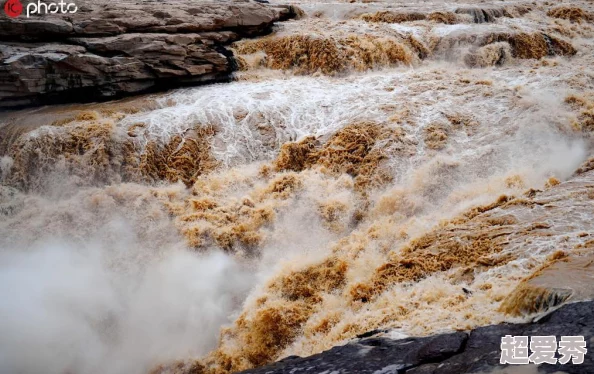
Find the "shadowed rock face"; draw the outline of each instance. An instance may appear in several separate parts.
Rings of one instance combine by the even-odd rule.
[[[594,331],[594,319],[592,315],[594,308],[594,301],[566,305],[536,322],[531,324],[504,324],[484,327],[473,330],[468,333],[458,332],[422,338],[408,338],[400,340],[393,340],[383,337],[373,337],[364,338],[307,358],[290,357],[269,366],[241,372],[245,374],[323,373],[358,373],[431,374],[492,373],[594,373],[594,363],[589,350],[582,365],[555,365],[545,364],[538,366],[530,365],[530,371],[521,371],[519,367],[499,365],[501,337],[506,335],[519,336],[557,336],[557,341],[562,336],[584,336],[590,350],[590,340]]]
[[[78,13],[70,14],[32,15],[28,19],[24,14],[16,18],[0,17],[0,108],[56,102],[107,99],[151,89],[225,80],[234,69],[233,59],[225,46],[238,39],[267,33],[274,22],[294,17],[294,9],[290,7],[274,7],[246,1],[193,1],[189,0],[149,2],[133,1],[117,2],[78,0]]]

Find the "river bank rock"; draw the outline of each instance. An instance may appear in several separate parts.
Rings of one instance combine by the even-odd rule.
[[[532,323],[520,324],[503,324],[478,328],[469,332],[457,332],[428,337],[394,340],[384,337],[366,337],[313,356],[304,358],[290,357],[268,366],[242,372],[244,374],[269,374],[330,373],[437,374],[488,373],[594,373],[594,362],[590,351],[594,333],[594,301],[587,301],[566,305]],[[584,336],[588,349],[583,364],[552,365],[548,364],[526,366],[522,367],[499,364],[501,352],[501,338],[506,335],[519,336],[545,336],[556,335],[559,342],[561,336]]]
[[[22,15],[11,19],[3,13],[0,17],[0,108],[74,101],[89,101],[114,98],[143,91],[227,80],[235,65],[231,52],[226,49],[227,45],[244,37],[252,37],[268,33],[275,22],[295,17],[297,11],[291,6],[274,6],[248,1],[234,0],[212,1],[173,0],[156,2],[138,1],[117,2],[77,0],[78,11],[73,14]],[[27,1],[22,3],[26,10]]]

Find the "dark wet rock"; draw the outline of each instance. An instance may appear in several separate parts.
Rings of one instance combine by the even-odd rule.
[[[490,23],[495,22],[496,19],[505,16],[505,12],[503,8],[495,8],[485,9],[473,7],[468,8],[462,8],[456,9],[455,13],[462,14],[466,14],[472,16],[474,23]]]
[[[500,347],[502,337],[506,335],[519,336],[542,336],[555,335],[559,341],[562,336],[585,336],[588,352],[582,365],[575,365],[571,363],[564,365],[555,365],[543,364],[534,368],[534,373],[594,373],[594,364],[590,350],[594,334],[594,302],[590,301],[566,305],[533,323],[521,324],[503,324],[478,328],[467,333],[459,332],[428,337],[394,340],[384,337],[367,337],[310,357],[302,358],[292,357],[268,366],[242,372],[246,374],[323,373],[363,373],[452,374],[497,372],[507,366],[499,364],[501,352]]]
[[[490,23],[495,22],[498,18],[505,17],[511,18],[520,17],[529,12],[531,8],[526,6],[516,5],[517,6],[497,7],[486,8],[476,7],[465,7],[456,9],[454,13],[468,15],[474,23]]]
[[[76,2],[80,10],[74,14],[32,15],[29,19],[23,15],[16,18],[0,17],[0,107],[71,101],[86,101],[111,98],[152,89],[226,80],[235,67],[235,62],[226,46],[242,37],[251,37],[268,33],[275,22],[294,17],[296,13],[293,7],[265,5],[250,1],[232,0],[195,2],[191,0],[148,2],[116,2],[81,0]]]
[[[245,372],[249,373],[316,373],[338,371],[342,373],[372,373],[379,371],[386,373],[402,372],[425,363],[443,360],[456,354],[462,350],[467,338],[467,334],[461,332],[451,334],[441,335],[425,338],[409,338],[401,340],[393,340],[383,337],[374,337],[362,339],[340,347],[336,347],[323,353],[305,358],[294,358],[288,361],[284,360],[270,366]]]
[[[372,336],[377,335],[381,333],[388,333],[389,331],[389,329],[376,329],[359,335],[357,335],[357,338],[361,339],[363,338],[367,338]]]

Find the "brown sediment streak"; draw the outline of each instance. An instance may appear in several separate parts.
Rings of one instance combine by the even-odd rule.
[[[281,299],[269,301],[266,297],[257,300],[255,310],[248,311],[240,316],[233,327],[222,332],[222,339],[231,338],[237,343],[237,351],[229,352],[224,349],[218,350],[210,357],[222,371],[235,371],[265,364],[274,358],[302,332],[303,326],[318,308],[323,294],[338,289],[344,282],[348,263],[337,258],[329,258],[321,263],[273,280],[268,286],[271,292],[276,292],[281,295]]]
[[[44,179],[55,173],[62,173],[79,178],[77,183],[83,185],[102,185],[117,182],[150,182],[165,181],[174,182],[181,181],[188,186],[192,185],[199,176],[216,168],[219,164],[210,153],[212,139],[217,132],[214,128],[206,126],[198,126],[172,138],[165,142],[155,139],[147,138],[143,131],[144,124],[136,124],[127,129],[126,133],[119,132],[114,122],[125,116],[120,112],[100,114],[96,111],[83,111],[76,116],[56,120],[50,126],[37,129],[35,135],[24,131],[13,137],[5,153],[14,160],[9,176],[3,177],[7,184],[26,190],[44,190]],[[3,128],[5,135],[7,130]]]
[[[505,65],[512,57],[511,46],[506,42],[498,42],[489,44],[467,54],[464,58],[465,63],[470,67],[483,67],[499,65]]]
[[[440,123],[432,123],[427,126],[424,130],[425,134],[424,138],[425,144],[428,148],[436,150],[442,149],[446,146],[448,138],[448,128],[444,125]]]
[[[280,293],[282,297],[291,300],[308,300],[315,303],[320,301],[320,295],[324,293],[333,291],[344,284],[348,264],[344,261],[337,258],[329,258],[320,264],[312,266],[303,270],[292,273],[280,279],[276,279],[268,286],[272,289]]]
[[[398,23],[422,20],[426,19],[427,15],[418,12],[414,12],[402,13],[390,11],[381,11],[376,13],[368,14],[364,14],[360,16],[361,19],[368,22],[375,22]]]
[[[323,261],[302,269],[280,274],[268,283],[264,295],[242,314],[233,326],[223,331],[221,347],[203,361],[207,368],[206,372],[225,372],[245,369],[267,363],[277,358],[279,353],[301,335],[312,338],[318,334],[324,334],[335,328],[340,330],[336,339],[345,339],[386,323],[386,319],[395,318],[395,313],[403,317],[410,313],[405,307],[398,308],[388,315],[367,321],[363,324],[338,326],[343,313],[348,313],[348,309],[323,311],[324,300],[331,295],[344,295],[352,300],[351,308],[357,311],[357,303],[367,303],[375,299],[391,285],[399,283],[413,282],[437,272],[443,272],[457,267],[461,268],[460,274],[470,275],[469,268],[475,271],[503,265],[514,259],[512,255],[499,255],[508,233],[512,232],[517,221],[511,216],[471,220],[465,217],[443,225],[425,236],[412,241],[399,252],[393,252],[389,255],[394,259],[375,270],[370,284],[361,283],[349,284],[347,273],[360,252],[372,242],[387,234],[379,227],[373,226],[364,232],[354,233],[334,245],[331,255]],[[463,299],[455,299],[445,301],[452,306],[458,305]],[[485,207],[483,212],[493,208]]]
[[[284,170],[301,171],[306,168],[311,166],[315,161],[315,155],[321,146],[320,142],[313,136],[309,136],[298,142],[290,142],[282,145],[278,156],[274,162],[275,169],[280,171]]]
[[[280,298],[264,296],[256,301],[254,308],[243,313],[231,327],[222,331],[221,337],[223,341],[233,340],[233,345],[227,347],[223,346],[208,357],[205,362],[212,373],[242,370],[265,364],[276,358],[281,351],[295,340],[303,331],[304,325],[319,308],[323,295],[340,287],[344,284],[348,264],[337,258],[329,258],[319,264],[313,265],[303,270],[287,274],[272,281],[268,286],[271,293],[278,293]],[[331,317],[329,321],[319,323],[315,328],[320,331],[328,328],[333,323]]]
[[[517,217],[517,209],[526,210],[522,206],[543,205],[542,201],[502,196],[491,204],[472,208],[449,220],[417,238],[409,240],[389,223],[377,218],[369,227],[354,232],[332,245],[331,254],[323,261],[300,268],[291,267],[290,271],[282,271],[269,281],[259,298],[246,308],[237,322],[223,333],[220,347],[203,361],[207,372],[222,372],[239,370],[262,364],[278,358],[284,348],[297,343],[298,339],[315,339],[323,334],[327,347],[366,331],[388,324],[397,324],[413,317],[422,303],[437,304],[445,308],[462,312],[468,300],[463,294],[446,296],[442,293],[410,293],[415,301],[395,300],[391,288],[420,283],[438,275],[452,284],[474,284],[474,291],[486,294],[496,302],[504,300],[500,307],[500,311],[515,310],[514,300],[532,306],[537,310],[564,302],[568,297],[566,292],[544,290],[520,286],[516,292],[505,299],[509,292],[494,293],[492,283],[477,280],[484,272],[504,266],[517,258],[515,254],[504,250],[513,239],[547,237],[554,228],[543,222],[521,222]],[[349,276],[349,272],[360,271],[360,261],[375,246],[385,253],[389,259],[370,273],[368,281],[362,282]],[[564,252],[556,252],[538,268],[544,269],[565,257]],[[283,323],[286,318],[295,318],[295,322],[279,330],[266,324],[272,320]],[[505,181],[508,185],[523,188],[524,183],[519,176],[511,176]],[[390,243],[398,236],[407,240],[401,248],[389,250]],[[346,316],[358,313],[363,308],[371,314],[353,320]],[[563,188],[560,184],[552,183],[548,191]],[[464,318],[478,318],[471,314]]]
[[[190,186],[194,197],[186,201],[163,201],[176,220],[176,224],[187,240],[189,246],[200,250],[208,248],[214,244],[227,251],[246,250],[254,253],[265,240],[264,230],[272,223],[278,210],[302,188],[304,170],[315,168],[335,179],[345,174],[354,179],[353,189],[364,196],[371,188],[383,186],[391,179],[389,172],[380,166],[386,158],[385,147],[395,143],[404,146],[399,129],[373,123],[357,123],[341,129],[322,144],[312,138],[305,138],[302,142],[285,144],[273,166],[264,165],[260,176],[248,180],[259,185],[242,199],[225,202],[216,190],[232,182],[233,174],[223,177],[206,175],[218,166],[218,162],[210,155],[209,148],[216,130],[208,127],[195,128],[173,137],[165,144],[152,140],[144,144],[135,141],[143,138],[144,124],[136,124],[128,128],[125,135],[114,133],[115,128],[112,121],[98,119],[97,113],[85,113],[70,121],[63,121],[56,130],[21,139],[12,146],[14,161],[8,183],[25,189],[42,190],[44,179],[53,172],[53,168],[58,161],[64,162],[69,178],[77,176],[83,185],[93,185],[121,181],[181,181]],[[351,210],[344,202],[330,200],[318,202],[318,215],[328,229],[338,232],[345,230]]]
[[[185,185],[190,186],[203,174],[215,169],[219,164],[210,152],[210,145],[217,130],[211,127],[199,127],[188,130],[183,135],[175,135],[167,144],[162,145],[157,142],[149,142],[140,153],[138,168],[142,176],[151,181],[165,180],[171,182],[182,181]]]
[[[432,50],[416,38],[411,34],[406,37],[406,43],[408,44],[412,51],[416,52],[417,55],[421,60],[426,58],[431,55]]]
[[[334,173],[347,173],[355,178],[355,186],[362,191],[373,184],[374,175],[381,179],[377,173],[381,163],[386,157],[384,152],[380,147],[376,147],[376,143],[384,141],[400,141],[398,130],[388,128],[372,123],[363,123],[347,126],[331,137],[321,150],[312,155],[311,159],[314,164],[322,167]]]
[[[106,183],[117,174],[111,172],[111,158],[112,151],[120,146],[111,138],[114,127],[113,121],[103,121],[57,128],[52,126],[47,132],[34,137],[21,136],[11,147],[8,153],[14,160],[10,175],[6,179],[9,184],[24,189],[43,189],[43,181],[51,172],[56,165],[62,162],[67,172],[85,179],[97,181],[101,183]]]
[[[514,316],[519,316],[532,314],[546,311],[552,308],[562,304],[570,298],[572,294],[570,290],[558,288],[550,288],[533,286],[526,283],[521,284],[523,285],[518,286],[508,298],[504,300],[499,311]]]
[[[346,72],[350,70],[363,71],[380,66],[387,66],[399,64],[410,64],[414,62],[413,54],[403,41],[390,37],[380,37],[368,35],[351,35],[344,37],[334,37],[299,35],[290,35],[286,36],[272,36],[258,40],[238,42],[234,46],[234,50],[241,59],[241,69],[246,70],[252,68],[265,67],[277,70],[292,70],[298,74],[312,74],[318,72],[329,75]],[[264,53],[265,57],[248,57],[258,53]],[[254,66],[250,66],[249,61],[253,62]]]
[[[502,303],[500,307],[501,312],[515,316],[526,315],[545,312],[567,301],[579,301],[590,299],[594,296],[594,291],[591,286],[594,263],[591,241],[577,246],[577,252],[571,255],[563,251],[558,251],[551,255],[544,264],[521,282],[518,286]]]
[[[572,44],[560,38],[542,33],[528,33],[524,32],[518,33],[506,33],[495,32],[482,35],[465,34],[454,37],[446,37],[441,39],[435,48],[437,52],[446,52],[462,41],[463,42],[478,46],[472,49],[464,59],[467,65],[481,67],[505,64],[512,57],[522,59],[540,59],[547,56],[571,56],[576,55],[577,51]]]
[[[515,58],[538,59],[550,55],[555,55],[568,56],[575,55],[576,51],[573,46],[569,43],[560,39],[542,34],[536,33],[533,34],[522,33],[510,36],[509,38],[505,37],[512,47],[512,52]]]
[[[425,20],[452,25],[468,21],[463,17],[458,17],[458,15],[466,15],[470,16],[470,22],[481,23],[495,22],[496,18],[507,17],[511,18],[520,17],[529,12],[531,8],[524,6],[511,6],[502,8],[480,8],[476,7],[458,8],[455,12],[445,11],[438,11],[429,13],[417,12],[401,12],[388,10],[364,14],[358,17],[364,21],[371,22],[400,23]]]
[[[562,303],[568,299],[572,293],[570,290],[566,290],[554,288],[549,288],[530,281],[537,278],[547,269],[559,261],[567,261],[567,254],[562,251],[557,251],[547,259],[547,261],[543,264],[532,274],[523,280],[510,295],[503,300],[499,309],[501,312],[512,315],[517,316],[545,311]]]
[[[421,237],[413,240],[399,251],[390,253],[391,260],[378,268],[369,283],[356,284],[350,291],[353,300],[367,302],[393,284],[407,282],[415,282],[436,272],[447,271],[455,267],[463,267],[476,268],[482,266],[486,267],[503,265],[514,258],[509,256],[496,256],[502,249],[506,241],[506,235],[510,234],[517,221],[514,217],[509,216],[498,219],[488,219],[463,222],[467,219],[456,219]]]
[[[511,16],[510,12],[506,12],[505,8],[484,8],[486,9],[475,7],[468,7],[466,8],[460,8],[456,10],[456,13],[463,14],[471,16],[471,20],[475,23],[486,23],[495,22],[496,19],[506,16]]]
[[[323,25],[317,20],[307,20],[312,28],[311,33],[304,35],[288,27],[271,36],[253,41],[242,41],[235,44],[234,49],[241,71],[252,70],[264,67],[277,70],[290,70],[297,74],[312,74],[319,73],[331,75],[349,71],[364,71],[375,67],[416,63],[433,55],[456,53],[458,47],[465,44],[473,50],[464,60],[470,67],[482,67],[506,64],[513,57],[523,59],[540,59],[547,56],[574,56],[577,51],[571,43],[558,37],[558,32],[567,37],[575,35],[574,31],[563,31],[567,26],[561,23],[544,28],[523,29],[513,26],[507,31],[500,31],[503,27],[477,26],[469,27],[468,31],[448,33],[442,37],[439,33],[433,34],[428,30],[441,28],[436,24],[454,25],[471,22],[482,23],[487,22],[491,23],[502,17],[521,18],[533,10],[533,6],[518,5],[514,6],[487,8],[473,7],[457,9],[455,13],[446,10],[433,12],[384,10],[373,13],[360,14],[347,21]],[[412,22],[401,31],[394,31],[388,26],[376,23],[397,23]],[[364,28],[359,20],[370,22],[371,26]],[[343,23],[348,24],[348,33],[340,27]]]
[[[432,229],[427,233],[410,240],[403,225],[395,224],[391,217],[396,212],[413,216],[416,208],[403,194],[390,193],[391,201],[385,199],[365,207],[374,219],[331,245],[325,259],[303,266],[294,265],[280,269],[264,286],[257,299],[248,302],[238,320],[222,332],[220,346],[197,365],[206,373],[230,372],[263,365],[294,351],[297,344],[305,344],[305,352],[314,353],[369,330],[386,325],[397,326],[405,321],[420,318],[419,313],[432,305],[457,313],[479,324],[493,319],[465,313],[464,309],[473,305],[472,299],[462,294],[449,294],[443,290],[395,296],[396,293],[433,279],[445,280],[446,286],[459,289],[468,284],[490,304],[499,304],[510,292],[497,284],[481,280],[482,274],[503,267],[519,258],[516,254],[506,250],[512,239],[547,237],[555,229],[545,222],[520,222],[518,211],[545,205],[546,201],[534,199],[535,193],[528,191],[528,198],[517,198],[503,195],[491,204],[474,207]],[[357,179],[369,160],[370,151],[387,139],[402,143],[398,128],[376,123],[357,123],[345,127],[327,138],[306,137],[300,142],[284,144],[276,161],[264,167],[248,184],[261,180],[262,186],[253,188],[248,200],[206,219],[221,219],[221,227],[236,220],[228,213],[240,210],[240,204],[255,208],[268,203],[274,212],[282,211],[284,202],[300,194],[316,171],[331,178],[346,174]],[[213,199],[194,202],[194,209],[214,212],[218,205],[215,201],[216,186],[224,183],[211,175],[196,182],[193,192],[195,196],[213,195]],[[330,223],[348,211],[348,206],[326,202],[317,206],[323,221]],[[455,113],[445,113],[445,117],[452,129],[476,127],[476,121],[471,117]],[[503,181],[506,187],[521,190],[527,185],[520,175],[511,175]],[[550,178],[546,186],[548,192],[563,187],[556,178]],[[235,237],[234,250],[245,245]],[[375,250],[382,261],[370,261]],[[352,275],[367,267],[371,269],[358,276]],[[519,296],[530,299],[529,294],[525,292]],[[489,81],[480,81],[480,85],[490,85]],[[566,299],[554,296],[559,303]]]
[[[583,10],[582,8],[574,6],[561,6],[549,10],[547,14],[549,17],[570,20],[571,22],[575,22],[579,23],[583,21],[591,22],[594,21],[594,14]]]
[[[594,130],[594,94],[590,92],[587,92],[579,96],[574,94],[567,96],[565,102],[570,105],[573,109],[578,111],[577,121],[573,123],[573,127],[578,130],[588,133],[592,133]]]
[[[11,145],[15,143],[22,135],[38,127],[34,125],[16,124],[12,123],[8,123],[0,127],[0,156],[7,155],[9,151]]]
[[[216,361],[216,368],[206,372],[229,372],[246,369],[265,364],[276,358],[278,352],[291,343],[301,331],[302,326],[314,312],[314,307],[306,301],[302,300],[285,301],[266,303],[252,312],[250,317],[243,315],[238,318],[233,328],[222,331],[222,339],[228,336],[238,341],[243,346],[238,348],[239,352],[232,352],[228,353],[223,350],[217,350],[211,356],[211,360]],[[210,364],[209,359],[205,363]]]
[[[197,249],[205,249],[214,244],[228,251],[244,248],[253,251],[257,249],[264,239],[261,229],[272,222],[275,217],[275,208],[281,208],[284,200],[299,188],[300,180],[296,175],[286,174],[273,179],[260,191],[256,191],[239,201],[231,201],[226,204],[218,200],[213,193],[219,183],[226,183],[215,178],[198,181],[192,188],[195,197],[184,203],[172,206],[172,212],[177,218],[177,225],[185,236],[190,246]]]
[[[332,39],[324,39],[307,36],[295,35],[277,38],[273,37],[265,39],[236,44],[235,48],[236,52],[240,55],[256,53],[262,51],[266,54],[265,66],[269,68],[281,70],[288,70],[294,67],[299,72],[306,74],[315,72],[319,70],[327,75],[341,71],[345,68],[337,46]]]
[[[278,157],[274,163],[275,169],[280,171],[285,170],[301,171],[306,168],[319,167],[324,171],[336,174],[346,173],[354,178],[357,191],[363,192],[371,188],[381,186],[390,181],[390,176],[381,168],[383,160],[388,158],[387,150],[396,143],[402,146],[401,153],[412,152],[412,144],[403,138],[403,132],[397,127],[392,127],[371,122],[365,122],[346,126],[330,137],[327,142],[323,144],[313,137],[307,137],[297,143],[287,143],[282,146]]]
[[[451,12],[441,11],[437,11],[439,12],[434,12],[429,14],[427,17],[428,20],[438,23],[440,23],[452,25],[458,23],[458,19],[455,13]]]
[[[259,187],[252,189],[243,199],[233,200],[225,205],[217,195],[216,186],[223,186],[231,182],[216,175],[206,176],[195,183],[192,188],[192,192],[195,197],[184,203],[171,205],[171,212],[175,215],[178,226],[187,239],[190,246],[197,249],[207,248],[214,243],[226,250],[233,251],[244,248],[252,252],[257,250],[265,240],[265,230],[273,221],[277,211],[286,205],[286,200],[292,198],[301,190],[309,175],[302,172],[313,169],[339,180],[344,174],[354,179],[350,187],[361,196],[361,211],[355,212],[354,221],[360,220],[357,214],[362,215],[369,203],[365,198],[372,189],[383,186],[392,179],[388,170],[382,167],[382,163],[387,157],[386,149],[391,145],[396,143],[400,153],[407,150],[412,153],[411,145],[401,139],[400,129],[374,123],[358,123],[344,127],[324,142],[308,136],[299,142],[284,144],[272,165],[265,165],[261,168],[259,177],[249,179],[250,183],[260,183]],[[342,201],[329,199],[318,203],[317,212],[324,225],[333,232],[343,232],[350,221],[351,208]]]
[[[575,174],[578,175],[583,174],[589,171],[594,170],[594,158],[591,158],[585,162],[581,167],[576,170]]]

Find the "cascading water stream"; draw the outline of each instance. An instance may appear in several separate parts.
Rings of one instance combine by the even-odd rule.
[[[582,250],[592,229],[591,209],[593,185],[589,164],[574,174],[591,155],[594,88],[591,78],[593,27],[586,13],[580,24],[570,20],[578,14],[521,2],[509,2],[482,10],[482,4],[336,3],[302,0],[306,17],[281,24],[267,37],[237,42],[233,47],[242,68],[234,82],[176,90],[117,102],[53,107],[2,114],[0,121],[0,279],[0,371],[62,373],[225,373],[259,366],[287,356],[315,354],[376,328],[390,328],[392,336],[426,335],[508,321],[520,321],[522,305],[508,295],[534,270],[555,261],[561,249],[569,257]],[[579,2],[585,13],[593,11],[591,3]]]

